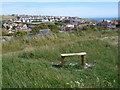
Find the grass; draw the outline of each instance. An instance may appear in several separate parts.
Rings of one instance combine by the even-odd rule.
[[[116,31],[111,31],[111,33],[102,34],[97,32],[81,32],[77,31],[79,32],[64,33],[47,35],[45,36],[36,36],[32,38],[21,38],[10,41],[3,43],[3,55],[2,59],[3,67],[2,75],[3,75],[2,83],[2,87],[5,88],[114,88],[118,87],[118,83],[117,68],[117,55],[118,57],[117,48],[118,48],[116,44],[112,44],[109,42],[114,41],[118,38],[115,38],[115,40],[111,39],[111,36],[116,36]],[[83,51],[87,52],[87,54],[86,59],[87,63],[91,64],[94,66],[84,69],[81,65],[81,60],[80,62],[81,57],[77,56],[70,57],[66,57],[66,64],[65,68],[58,67],[57,64],[60,64],[60,54],[63,53],[70,53],[81,52]],[[78,63],[78,64],[74,66],[69,66],[68,64],[70,63]],[[102,39],[107,36],[107,37],[110,37],[106,39]],[[54,62],[54,65],[50,64]]]

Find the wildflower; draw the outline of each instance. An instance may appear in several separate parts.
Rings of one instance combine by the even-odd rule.
[[[65,83],[68,84],[70,83]]]
[[[80,83],[81,82],[76,81],[75,82],[79,87]]]

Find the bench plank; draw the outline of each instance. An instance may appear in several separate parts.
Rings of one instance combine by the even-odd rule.
[[[68,56],[81,55],[86,55],[86,52],[83,52],[79,53],[73,53],[61,54],[61,56]]]

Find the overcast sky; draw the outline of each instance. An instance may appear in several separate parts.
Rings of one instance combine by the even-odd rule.
[[[73,0],[68,0],[71,1],[71,2],[5,2],[6,0],[3,2],[2,3],[2,14],[28,14],[41,15],[45,15],[62,16],[76,16],[84,18],[97,17],[117,17],[118,15],[118,4],[117,0],[113,0],[110,2],[72,2]],[[96,1],[98,0],[93,0]],[[114,1],[116,2],[111,2]],[[35,0],[37,1],[39,0]],[[42,1],[44,0],[40,0]],[[47,1],[49,0],[47,0],[45,0]],[[60,0],[62,1],[64,0]],[[79,0],[75,0],[77,1]],[[92,0],[88,0],[90,1]],[[109,0],[105,0],[107,1]],[[50,0],[51,1],[53,0]]]

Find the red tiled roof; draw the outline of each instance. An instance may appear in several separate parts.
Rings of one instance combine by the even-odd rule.
[[[18,26],[23,27],[25,25],[21,24],[18,24]]]

